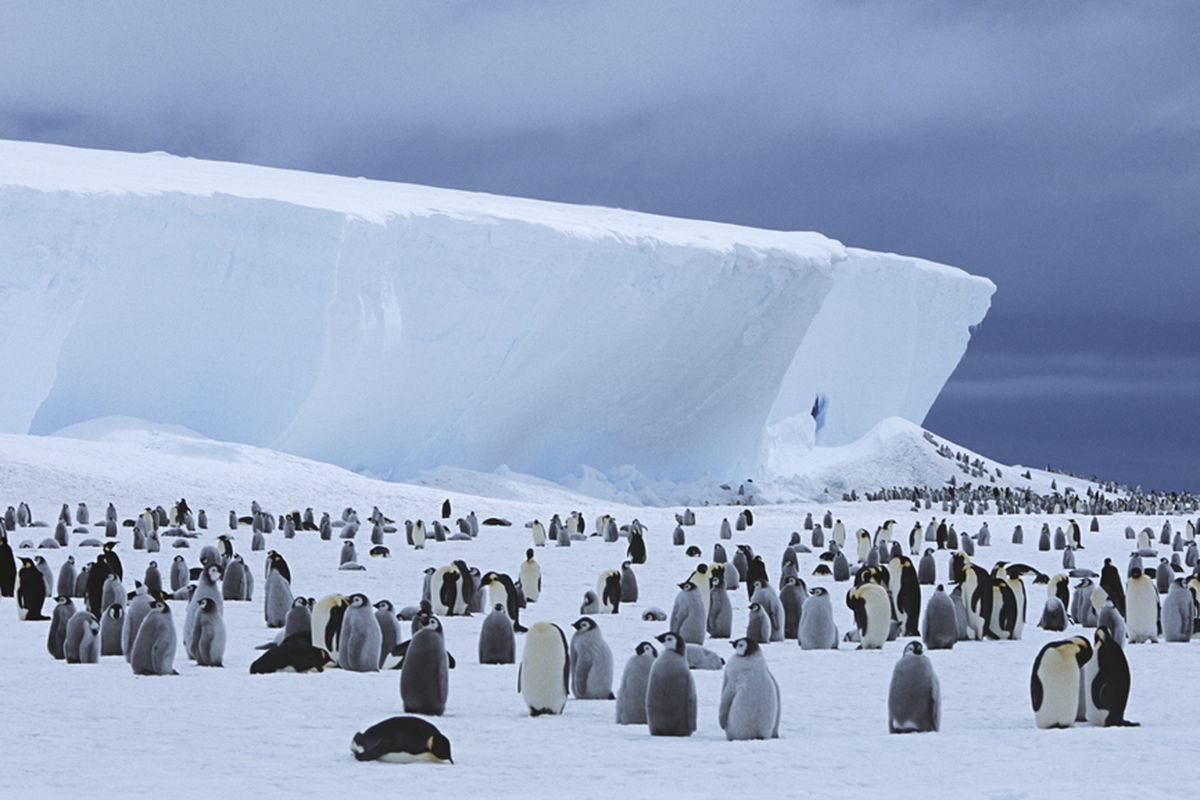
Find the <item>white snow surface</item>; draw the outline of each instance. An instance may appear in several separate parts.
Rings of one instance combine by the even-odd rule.
[[[516,691],[516,666],[478,666],[476,640],[482,616],[444,618],[449,651],[455,655],[446,716],[432,720],[452,741],[454,766],[360,764],[348,749],[354,732],[399,713],[398,673],[249,676],[255,645],[273,638],[262,618],[262,554],[249,552],[250,531],[243,526],[234,539],[257,576],[254,602],[225,604],[229,638],[224,669],[199,668],[176,655],[177,677],[134,677],[120,656],[93,666],[54,662],[44,648],[48,623],[18,623],[11,598],[0,599],[0,700],[9,724],[0,788],[5,796],[78,797],[81,785],[98,798],[198,791],[217,796],[388,796],[442,797],[464,791],[504,797],[656,797],[685,795],[684,783],[708,794],[741,793],[750,779],[756,796],[860,797],[893,794],[901,786],[928,798],[1037,798],[1078,793],[1081,783],[1121,797],[1158,797],[1177,792],[1182,770],[1200,755],[1196,734],[1200,694],[1192,690],[1198,643],[1127,646],[1134,683],[1127,713],[1141,728],[1037,731],[1029,702],[1029,672],[1040,645],[1068,634],[1047,634],[1034,628],[1045,595],[1029,585],[1029,621],[1021,641],[970,643],[928,653],[940,678],[943,708],[939,734],[887,735],[886,699],[890,674],[904,641],[890,642],[879,652],[803,652],[792,641],[763,648],[783,692],[780,740],[729,744],[716,723],[721,673],[694,672],[699,698],[699,731],[687,739],[652,738],[643,726],[616,726],[613,701],[569,701],[562,717],[529,718]],[[182,496],[209,513],[211,529],[187,550],[165,549],[155,556],[132,550],[127,529],[121,529],[119,550],[130,587],[153,556],[162,566],[181,551],[194,566],[200,545],[225,531],[228,510],[246,512],[252,498],[278,514],[309,505],[335,513],[350,504],[365,516],[375,502],[393,519],[433,518],[447,493],[437,488],[383,482],[284,454],[203,440],[184,432],[105,420],[71,431],[78,439],[0,435],[0,507],[25,499],[38,519],[53,523],[62,502],[88,501],[94,516],[112,499],[123,517]],[[522,480],[502,499],[449,493],[455,512],[509,517],[512,528],[485,528],[473,542],[430,543],[421,553],[405,547],[403,533],[388,535],[392,559],[366,559],[365,573],[338,572],[340,541],[322,542],[313,534],[266,537],[289,560],[297,593],[362,592],[403,605],[418,601],[422,569],[458,559],[514,575],[531,540],[523,522],[578,508],[590,520],[607,510],[623,524],[636,516],[649,526],[647,564],[637,568],[642,599],[615,616],[596,615],[619,671],[637,643],[664,631],[666,624],[641,622],[641,612],[653,604],[669,612],[677,587],[695,563],[669,541],[677,508],[636,508],[565,494],[562,488]],[[545,591],[523,614],[523,622],[552,621],[567,629],[600,571],[621,564],[625,546],[591,539],[568,548],[537,549]],[[755,508],[756,524],[724,546],[747,543],[763,556],[774,581],[787,539],[810,510],[818,520],[828,507],[852,531],[894,518],[900,535],[931,516],[900,503],[789,503]],[[973,533],[987,520],[995,545],[977,550],[976,564],[1015,559],[1057,573],[1061,553],[1036,551],[1040,523],[1065,526],[1065,516],[951,517],[959,530]],[[1124,526],[1161,528],[1163,517],[1102,517],[1100,534],[1086,533],[1078,565],[1098,570],[1107,555],[1123,567],[1129,550]],[[738,508],[695,507],[698,525],[687,529],[687,541],[710,555],[722,518],[733,519]],[[809,585],[829,588],[840,631],[852,628],[843,585],[810,576],[817,556],[804,554],[799,563]],[[95,556],[73,536],[69,550],[40,550],[55,571],[69,552],[82,564]],[[746,622],[746,594],[734,591],[735,634]],[[50,529],[14,531],[9,540],[38,542]],[[1016,522],[1027,532],[1023,547],[1008,543]],[[947,580],[948,556],[937,555],[939,580]],[[176,626],[182,626],[184,604],[171,602]],[[710,640],[711,649],[728,656],[728,643]],[[492,490],[505,482],[499,474],[481,483]]]
[[[123,415],[186,427],[216,439],[267,446],[383,477],[401,478],[444,466],[489,472],[501,467],[554,480],[621,473],[660,483],[758,474],[765,441],[822,405],[817,444],[847,444],[892,415],[920,423],[984,314],[995,286],[960,270],[905,257],[857,250],[816,233],[771,231],[637,213],[150,154],[129,154],[0,140],[0,359],[14,376],[0,393],[0,432],[45,434],[98,417]]]

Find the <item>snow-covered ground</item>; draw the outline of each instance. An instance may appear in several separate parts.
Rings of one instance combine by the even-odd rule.
[[[1035,729],[1029,699],[1029,669],[1041,644],[1063,636],[1035,629],[1045,591],[1029,585],[1029,621],[1021,641],[972,643],[929,653],[942,684],[942,731],[931,735],[889,736],[886,723],[887,682],[904,643],[891,641],[879,652],[803,652],[793,641],[764,647],[783,694],[780,740],[728,744],[716,722],[721,672],[694,672],[700,701],[699,730],[689,739],[651,738],[643,727],[616,726],[613,701],[569,701],[562,717],[529,718],[515,690],[517,667],[477,665],[476,639],[482,616],[444,618],[448,648],[455,657],[446,716],[434,721],[453,743],[454,766],[395,766],[356,763],[348,750],[353,733],[401,712],[397,673],[249,676],[255,645],[273,638],[262,617],[262,554],[249,552],[250,531],[243,526],[235,540],[257,577],[254,602],[225,604],[229,638],[224,669],[199,668],[177,655],[178,677],[134,677],[121,657],[76,667],[52,660],[45,647],[47,623],[18,623],[11,598],[0,601],[0,700],[7,728],[0,792],[42,797],[204,795],[459,795],[607,797],[697,796],[854,797],[911,793],[926,797],[1044,797],[1097,791],[1121,797],[1158,797],[1179,791],[1200,748],[1196,735],[1200,698],[1193,685],[1200,643],[1128,646],[1133,686],[1127,714],[1140,728],[1045,731]],[[433,518],[448,495],[456,512],[508,517],[512,528],[484,528],[476,541],[432,543],[421,553],[405,547],[403,533],[389,535],[392,559],[366,559],[366,572],[338,572],[339,541],[322,542],[314,534],[268,535],[268,546],[286,555],[298,595],[359,591],[403,605],[418,601],[423,569],[460,558],[477,567],[515,573],[531,538],[522,523],[578,508],[589,521],[605,510],[624,523],[636,516],[648,526],[648,563],[637,569],[642,599],[616,616],[596,616],[620,670],[636,644],[666,630],[665,624],[641,622],[641,612],[653,605],[667,610],[694,562],[669,542],[677,508],[633,507],[572,494],[561,487],[503,475],[477,476],[477,486],[494,497],[449,493],[437,487],[385,483],[287,455],[108,421],[72,431],[82,439],[0,436],[0,507],[25,499],[39,519],[54,523],[60,504],[86,501],[96,515],[111,499],[123,516],[185,495],[192,507],[208,509],[211,530],[188,550],[165,549],[155,556],[132,550],[128,530],[122,528],[120,552],[130,586],[151,556],[163,564],[182,551],[195,566],[199,546],[225,530],[230,508],[246,513],[252,498],[278,514],[307,506],[336,513],[349,504],[365,516],[374,503],[393,519]],[[852,531],[894,518],[900,533],[932,516],[902,503],[790,503],[755,507],[756,524],[725,545],[748,543],[763,556],[775,582],[784,547],[809,510],[818,519],[828,508]],[[567,548],[538,549],[545,593],[523,613],[523,622],[553,621],[567,629],[600,571],[621,565],[625,546],[592,539]],[[1037,552],[1037,528],[1065,524],[1065,516],[952,517],[959,531],[973,532],[988,521],[994,546],[977,550],[976,563],[1016,559],[1058,573],[1061,552]],[[1097,570],[1107,555],[1123,567],[1130,549],[1124,526],[1161,528],[1163,517],[1101,517],[1101,533],[1087,533],[1077,564]],[[723,518],[735,518],[738,508],[696,506],[697,525],[687,529],[687,541],[710,554]],[[839,630],[853,627],[843,600],[848,585],[812,577],[816,553],[799,559],[808,585],[829,587]],[[55,570],[69,552],[84,562],[96,553],[75,547],[40,551]],[[746,594],[735,591],[735,634],[746,625]],[[50,531],[21,529],[9,539],[38,541]],[[1025,545],[1009,544],[1016,523],[1025,526]],[[938,579],[947,579],[947,555],[938,554]],[[183,603],[174,602],[175,623],[182,625]],[[709,647],[724,655],[729,644],[715,640]]]

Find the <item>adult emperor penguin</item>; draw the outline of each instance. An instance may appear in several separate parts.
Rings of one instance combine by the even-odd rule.
[[[370,727],[366,731],[355,733],[350,750],[358,761],[378,760],[383,762],[398,763],[428,762],[453,764],[450,741],[431,723],[417,717],[407,716],[390,718]]]
[[[751,598],[751,604],[759,604],[770,620],[769,641],[772,642],[784,641],[784,629],[785,615],[782,603],[778,595],[773,588],[766,584],[756,581],[754,591]]]
[[[639,588],[636,575],[632,568],[632,562],[627,560],[622,563],[620,575],[621,597],[621,602],[626,603],[637,603],[639,596]]]
[[[560,627],[551,623],[539,622],[530,627],[525,638],[525,646],[519,671],[517,688],[532,716],[561,714],[565,706],[569,689],[570,663],[567,640]]]
[[[225,647],[226,631],[222,615],[213,598],[203,598],[198,605],[192,636],[191,650],[199,666],[222,667]]]
[[[640,529],[631,527],[629,531],[626,555],[633,564],[642,564],[646,563],[646,547],[644,537]]]
[[[527,602],[535,602],[539,599],[541,590],[541,569],[534,557],[534,549],[526,549],[526,558],[521,564],[518,577]]]
[[[1092,648],[1086,637],[1076,636],[1068,639],[1049,642],[1041,649],[1034,662],[1031,675],[1031,699],[1037,727],[1044,729],[1072,727],[1076,719],[1079,702],[1082,668],[1092,656]]]
[[[45,583],[42,574],[37,568],[34,561],[29,558],[22,558],[20,568],[17,574],[15,589],[18,619],[24,621],[39,621],[47,619],[42,613],[46,597]]]
[[[891,613],[891,606],[886,590],[874,583],[864,583],[848,591],[846,605],[852,610],[860,636],[860,649],[879,649],[886,642],[890,631]]]
[[[605,613],[619,614],[621,598],[621,575],[617,570],[609,569],[601,572],[596,582],[596,592],[600,602],[600,608]]]
[[[151,603],[149,611],[139,627],[130,658],[130,664],[134,675],[166,675],[177,674],[173,667],[177,641],[175,628],[169,608],[165,602],[155,600]]]
[[[1126,608],[1127,631],[1130,643],[1156,642],[1161,632],[1159,612],[1160,598],[1153,580],[1139,568],[1135,567],[1128,580],[1125,596]]]
[[[916,569],[910,559],[905,556],[891,559],[889,566],[890,586],[896,617],[900,624],[900,636],[919,636],[918,624],[921,604],[921,593]]]
[[[341,624],[346,610],[349,605],[349,598],[340,594],[331,594],[323,597],[313,606],[311,613],[311,646],[327,651],[334,662],[339,664]]]
[[[804,603],[808,596],[807,589],[802,579],[796,576],[789,576],[783,580],[783,585],[778,596],[783,608],[783,636],[785,640],[797,638],[801,615]]]
[[[62,661],[65,657],[65,643],[68,623],[72,616],[77,612],[74,604],[70,597],[61,594],[55,597],[55,605],[52,612],[47,642],[47,648],[52,657]]]
[[[195,660],[195,655],[191,651],[196,614],[201,600],[205,598],[211,598],[215,603],[219,613],[223,614],[224,606],[220,584],[221,576],[221,568],[216,565],[208,565],[202,572],[196,589],[189,602],[186,611],[183,632],[185,650],[188,657]]]
[[[510,620],[502,604],[495,604],[492,612],[485,617],[479,633],[478,651],[480,664],[515,664],[515,637]]]
[[[1083,668],[1084,693],[1087,720],[1094,725],[1105,727],[1132,727],[1138,724],[1124,719],[1130,688],[1130,671],[1120,643],[1116,642],[1106,628],[1098,627],[1094,635],[1093,655]]]
[[[544,526],[540,521],[535,519],[531,524],[531,530],[533,545],[536,547],[545,547],[547,540],[547,534]]]
[[[577,699],[612,699],[613,659],[611,649],[605,641],[595,621],[586,615],[572,624],[575,631],[570,640],[569,653],[572,692]]]
[[[940,730],[940,687],[930,659],[924,655],[924,648],[920,642],[914,641],[907,644],[901,658],[895,665],[890,683],[888,703],[890,733],[930,732]]]
[[[866,563],[872,547],[870,533],[865,529],[859,528],[856,533],[858,561],[861,565]]]
[[[679,583],[680,592],[676,596],[670,618],[670,627],[685,643],[704,644],[706,636],[707,616],[699,591],[692,582]]]
[[[725,565],[716,565],[710,572],[709,578],[710,582],[709,605],[706,621],[706,628],[708,636],[715,638],[727,638],[731,635],[733,611],[728,592],[725,587]],[[731,570],[735,575],[737,570]]]
[[[923,621],[922,640],[927,649],[951,649],[958,640],[956,611],[953,601],[945,591],[943,586],[939,584],[927,603]]]
[[[771,673],[758,643],[744,637],[731,643],[736,655],[725,665],[719,708],[719,723],[729,741],[778,738],[781,712],[781,702],[778,684]]]
[[[643,641],[638,644],[634,653],[625,664],[617,694],[616,713],[616,724],[646,724],[646,694],[650,670],[658,653],[650,642]]]
[[[267,576],[264,594],[264,616],[267,627],[272,628],[279,628],[284,626],[293,603],[293,597],[290,586],[280,572],[272,570]]]
[[[690,736],[697,729],[697,698],[695,684],[688,666],[685,640],[675,632],[667,632],[656,637],[663,646],[663,650],[655,660],[648,678],[646,700],[646,715],[650,734],[656,736]]]
[[[1099,585],[1107,594],[1122,615],[1128,617],[1126,606],[1126,600],[1119,570],[1112,562],[1111,558],[1105,558],[1100,577]]]
[[[455,565],[451,564],[437,568],[434,572],[430,582],[431,593],[430,597],[433,613],[439,616],[452,615],[458,604],[460,573]]]
[[[816,587],[809,592],[809,596],[804,605],[798,631],[799,646],[804,650],[837,649],[838,641],[838,631],[833,618],[831,599],[827,590],[822,587]]]
[[[382,632],[375,615],[374,609],[367,596],[361,593],[356,593],[349,596],[349,603],[342,618],[340,634],[338,662],[342,669],[354,672],[371,672],[378,671],[382,640]]]
[[[0,525],[0,596],[9,597],[14,595],[17,572],[17,565],[12,548],[8,541],[4,525]]]
[[[971,563],[969,557],[960,550],[951,554],[950,576],[951,582],[961,585],[964,607],[966,614],[968,639],[979,640],[992,636],[990,625],[994,595],[991,577],[987,570]]]
[[[448,672],[449,668],[441,622],[434,616],[429,624],[414,633],[408,644],[401,670],[400,683],[400,694],[406,713],[440,716],[445,712],[448,695]]]
[[[493,571],[489,571],[481,577],[480,586],[489,588],[490,605],[503,604],[513,624],[513,630],[518,633],[526,632],[526,628],[520,624],[520,596],[510,577],[506,574]]]

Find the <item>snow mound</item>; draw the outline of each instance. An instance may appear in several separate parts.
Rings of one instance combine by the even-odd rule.
[[[93,418],[123,415],[186,428],[216,439],[278,449],[389,479],[445,466],[487,473],[501,465],[552,480],[586,466],[607,475],[622,469],[673,483],[757,472],[766,425],[818,411],[817,443],[844,444],[893,414],[919,423],[966,348],[970,328],[985,315],[994,285],[953,268],[850,248],[816,233],[770,231],[635,213],[148,154],[117,153],[0,141],[0,361],[21,377],[0,393],[0,432],[48,434]]]

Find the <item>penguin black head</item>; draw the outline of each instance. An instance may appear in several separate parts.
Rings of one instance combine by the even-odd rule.
[[[693,545],[688,547],[685,553],[687,557],[698,558],[702,556],[702,552],[698,546]]]
[[[388,600],[384,599],[379,601],[375,603],[373,607],[379,610],[385,611],[390,613],[393,609],[393,604]]]
[[[679,588],[683,591],[694,591],[696,587],[690,581],[686,581],[678,584]]]
[[[686,648],[686,644],[682,638],[675,632],[668,632],[659,635],[655,638],[664,645],[666,649],[671,650],[681,655],[685,654]]]
[[[749,606],[749,612],[756,612],[761,610],[761,605],[758,603],[751,603]]]
[[[533,560],[534,554],[534,552],[532,548],[526,550],[526,556],[527,560]]]
[[[785,578],[783,582],[783,586],[786,587],[798,585],[799,579],[795,576],[790,575]]]
[[[597,627],[595,621],[589,617],[586,616],[582,617],[572,624],[573,628],[580,632],[592,630]]]
[[[429,738],[426,744],[429,752],[435,757],[442,761],[453,764],[451,753],[451,747],[449,741],[446,736],[438,732]]]
[[[1130,571],[1129,575],[1131,580],[1141,578],[1143,574],[1142,568],[1138,566],[1134,566]]]
[[[181,555],[177,555],[173,558],[174,562],[184,562],[185,558]]]
[[[506,613],[504,604],[496,603],[493,607],[493,611],[501,613]]]
[[[908,654],[919,656],[923,655],[924,651],[924,647],[920,641],[912,641],[907,644],[904,651],[904,655],[910,655]]]
[[[205,597],[198,602],[197,607],[201,612],[212,612],[216,610],[216,604],[214,599],[209,597]]]
[[[63,595],[59,595],[54,598],[56,605],[62,606],[72,602],[70,598]],[[1183,579],[1178,579],[1181,581]]]
[[[810,596],[817,597],[825,596],[829,593],[825,588],[821,587],[814,587],[810,592]]]
[[[648,653],[655,658],[657,655],[657,651],[651,643],[646,641],[643,641],[638,644],[635,649],[635,653],[638,655],[643,655]]]
[[[622,562],[622,569],[630,569],[632,565],[631,561],[625,560],[627,561]]]
[[[742,638],[730,642],[731,646],[735,651],[736,655],[743,657],[749,657],[760,651],[760,646],[758,642],[748,638]]]
[[[361,593],[354,593],[349,598],[349,606],[357,608],[364,608],[370,606],[370,602],[367,596]]]

